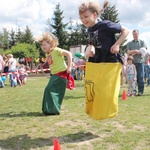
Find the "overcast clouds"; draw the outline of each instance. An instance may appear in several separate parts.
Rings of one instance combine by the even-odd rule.
[[[60,7],[63,12],[64,20],[64,22],[69,20],[71,18],[75,21],[79,21],[78,11],[78,7],[81,2],[81,0],[69,1],[71,0],[1,0],[0,11],[0,30],[1,32],[2,28],[12,29],[16,30],[18,26],[24,31],[26,25],[28,25],[31,30],[35,36],[36,35],[41,34],[44,30],[46,26],[46,22],[48,18],[52,19],[53,11],[58,3],[59,1],[60,3]],[[139,29],[140,33],[140,38],[145,40],[145,41],[148,46],[149,49],[150,47],[150,43],[149,45],[150,37],[150,11],[149,7],[150,5],[150,1],[144,0],[109,0],[110,4],[113,5],[115,4],[117,9],[119,13],[118,17],[120,20],[121,25],[128,27],[131,31],[134,29]],[[97,0],[102,7],[103,2],[102,0]],[[128,41],[132,39],[132,36],[131,33],[128,37]]]

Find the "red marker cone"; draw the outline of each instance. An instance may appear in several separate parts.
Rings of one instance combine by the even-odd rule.
[[[124,88],[122,95],[122,100],[126,100],[127,99],[126,90]]]
[[[54,138],[53,140],[54,146],[54,150],[61,150],[60,145],[57,138]]]

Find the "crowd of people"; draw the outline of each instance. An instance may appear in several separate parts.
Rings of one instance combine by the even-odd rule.
[[[19,64],[15,58],[14,58],[12,54],[8,54],[6,57],[3,53],[3,55],[0,55],[0,88],[1,88],[5,87],[6,83],[7,78],[8,79],[11,87],[16,87],[17,85],[21,86],[26,84],[26,79],[28,75],[27,70],[26,72],[26,68],[24,64]]]
[[[85,75],[85,61],[86,63],[85,59],[84,59],[80,57],[77,61],[74,60],[75,58],[72,59],[72,67],[71,72],[72,78],[73,76],[75,80],[83,80],[83,79]]]
[[[121,83],[122,84],[124,84],[126,82],[128,85],[128,96],[136,96],[134,95],[142,96],[144,93],[144,80],[148,87],[149,85],[150,87],[150,54],[147,49],[147,47],[144,41],[140,39],[139,38],[139,31],[137,30],[133,30],[132,34],[133,36],[133,40],[128,43],[127,46],[127,50],[124,56],[123,55],[124,64],[122,68]],[[143,50],[145,51],[143,54],[141,50]],[[125,77],[125,82],[124,80]]]

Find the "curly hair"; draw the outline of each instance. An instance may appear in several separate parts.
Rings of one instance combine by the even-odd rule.
[[[38,40],[41,44],[43,41],[47,41],[50,45],[51,43],[51,48],[53,49],[58,46],[59,43],[57,37],[51,33],[50,32],[46,32],[42,34],[42,37]]]

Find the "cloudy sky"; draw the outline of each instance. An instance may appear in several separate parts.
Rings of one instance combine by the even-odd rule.
[[[35,36],[38,35],[42,34],[47,26],[46,22],[49,17],[50,20],[53,16],[53,12],[59,1],[60,3],[60,8],[63,12],[64,19],[64,23],[69,21],[70,17],[75,22],[80,21],[79,18],[78,11],[78,7],[82,0],[73,0],[75,1],[67,0],[1,0],[0,11],[0,30],[1,32],[3,28],[7,28],[8,30],[12,29],[16,31],[20,26],[23,32],[27,24]],[[119,14],[118,18],[120,19],[120,25],[125,26],[130,29],[130,33],[128,37],[128,41],[132,40],[132,34],[131,34],[133,29],[138,29],[140,32],[140,38],[144,40],[150,50],[150,11],[149,7],[150,5],[150,1],[144,0],[109,0],[110,4],[113,5],[115,4]],[[104,0],[94,0],[98,2],[99,2],[100,6],[102,6]]]

